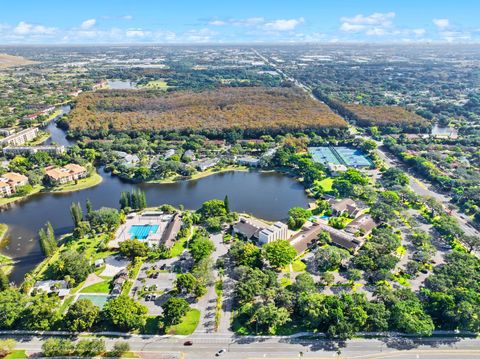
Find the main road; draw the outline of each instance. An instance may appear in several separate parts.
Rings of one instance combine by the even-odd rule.
[[[240,359],[251,358],[330,358],[334,357],[351,358],[427,358],[480,358],[480,339],[440,338],[431,337],[418,339],[395,337],[388,337],[380,339],[352,339],[341,343],[321,338],[309,339],[286,337],[236,337],[211,333],[213,334],[193,335],[188,338],[192,343],[191,347],[183,345],[187,338],[157,336],[132,336],[123,340],[128,342],[132,351],[138,352],[144,358],[188,358],[195,359],[214,358],[216,353],[222,349],[226,350],[219,357]],[[31,353],[41,352],[41,346],[46,338],[36,336],[16,338],[18,342],[17,348],[26,350]],[[107,349],[111,349],[118,338],[106,338]]]

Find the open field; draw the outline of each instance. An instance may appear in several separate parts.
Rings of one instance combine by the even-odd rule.
[[[22,57],[5,54],[0,54],[0,68],[5,68],[17,66],[35,64],[36,62],[26,59]]]
[[[76,108],[71,112],[70,128],[74,130],[96,130],[109,129],[117,131],[150,129],[163,131],[180,130],[193,130],[213,132],[234,128],[249,130],[265,130],[282,131],[346,127],[346,122],[327,107],[297,90],[289,88],[226,88],[219,90],[206,91],[200,93],[184,91],[169,93],[151,90],[129,91],[98,91],[94,93],[82,93],[78,98]]]
[[[146,84],[142,87],[144,88],[153,89],[159,89],[166,90],[170,87],[165,80],[153,80],[151,81],[150,81]]]

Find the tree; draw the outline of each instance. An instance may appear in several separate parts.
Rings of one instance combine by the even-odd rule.
[[[26,297],[19,291],[15,288],[11,287],[4,290],[0,292],[0,329],[10,329],[14,327],[17,322],[20,318],[23,311],[25,307],[26,301]]]
[[[81,357],[95,357],[103,353],[105,353],[106,349],[105,342],[103,339],[82,339],[76,344],[74,354]]]
[[[224,201],[218,200],[210,200],[203,203],[201,208],[198,211],[201,215],[204,220],[210,217],[220,217],[224,216],[228,213],[227,212]]]
[[[72,203],[70,207],[70,212],[73,220],[74,226],[75,228],[83,219],[83,212],[80,203],[76,202],[78,203]]]
[[[224,206],[227,214],[231,212],[230,211],[229,198],[227,194],[224,199]]]
[[[3,340],[0,340],[0,358],[2,358],[6,356],[11,353],[15,349],[16,343],[17,342],[13,339],[7,339]]]
[[[78,299],[75,303],[71,305],[66,314],[65,319],[64,317],[66,327],[70,331],[75,332],[79,332],[86,331],[90,330],[97,319],[99,314],[99,309],[90,300],[86,299]]]
[[[292,286],[292,291],[299,294],[303,292],[312,292],[316,291],[316,285],[314,280],[311,274],[307,272],[296,275],[295,282]]]
[[[354,186],[350,181],[343,179],[338,178],[340,179],[335,179],[332,185],[332,189],[336,191],[337,192],[339,197],[348,197],[352,196],[354,190]]]
[[[262,304],[257,306],[256,309],[249,322],[250,325],[254,324],[256,329],[262,332],[266,332],[270,334],[275,334],[278,327],[283,325],[290,321],[290,315],[286,308],[281,307],[277,307],[272,303],[265,304],[267,305]]]
[[[164,325],[166,327],[170,326],[175,325],[181,322],[182,317],[187,313],[190,308],[188,302],[182,298],[170,297],[167,301],[162,304],[163,314],[162,316]]]
[[[93,211],[93,206],[91,201],[89,200],[91,199],[87,199],[86,202],[86,207],[87,215],[87,219],[90,216]]]
[[[92,212],[89,216],[89,220],[91,227],[99,231],[105,230],[109,231],[114,230],[120,225],[120,216],[118,210],[113,208],[103,207],[99,209]]]
[[[399,186],[406,186],[409,182],[409,178],[407,174],[401,170],[395,167],[392,167],[383,172],[381,177],[385,187],[392,188],[390,187]]]
[[[135,239],[129,240],[127,239],[119,244],[119,252],[123,255],[131,259],[135,259],[137,257],[146,257],[148,253],[148,245],[144,242],[137,240],[139,239]]]
[[[126,353],[130,351],[130,346],[128,342],[122,341],[118,341],[114,343],[114,346],[112,352],[111,352],[113,356],[117,357],[121,357]]]
[[[232,260],[235,262],[236,266],[261,267],[261,251],[259,247],[254,244],[249,242],[245,242],[237,240],[232,245],[229,250],[229,254]]]
[[[461,238],[461,242],[466,245],[469,253],[470,253],[474,251],[478,251],[480,248],[480,237],[478,236],[469,236],[465,235]]]
[[[54,357],[69,356],[73,354],[75,347],[72,341],[68,339],[52,338],[48,338],[42,345],[42,352],[45,357]]]
[[[39,232],[40,245],[45,256],[50,256],[55,252],[57,248],[57,244],[53,228],[49,221],[44,228],[41,228]]]
[[[301,228],[311,215],[311,212],[301,207],[294,207],[289,210],[289,216],[288,225],[290,229],[295,230]]]
[[[9,281],[8,277],[0,267],[0,292],[5,290],[9,288]]]
[[[391,310],[391,318],[394,328],[403,332],[411,334],[430,335],[434,329],[434,325],[431,318],[423,309],[419,300],[415,298],[415,300],[401,300],[394,304]]]
[[[215,246],[214,244],[210,239],[206,238],[196,238],[190,246],[190,251],[195,262],[199,262],[202,259],[207,257],[215,250]]]
[[[145,306],[135,301],[131,298],[125,295],[121,295],[108,301],[105,305],[102,312],[105,318],[118,329],[128,331],[143,328],[146,323],[148,310]]]
[[[197,280],[191,273],[184,273],[186,274],[180,273],[182,274],[178,274],[175,283],[176,290],[180,293],[192,294],[197,286],[198,285]]]
[[[263,249],[263,253],[264,257],[269,263],[272,267],[277,269],[282,268],[286,266],[292,262],[297,255],[296,249],[292,246],[288,240],[277,240],[271,242],[264,245]]]
[[[70,276],[77,284],[85,280],[92,271],[92,266],[87,256],[82,253],[77,252],[72,250],[70,250],[60,253],[58,260],[53,264],[53,268],[58,277],[63,278],[66,276]]]
[[[60,318],[59,308],[60,306],[60,299],[56,296],[49,297],[46,293],[42,293],[35,296],[30,300],[30,304],[26,306],[22,312],[22,320],[26,329],[31,330],[51,330]]]
[[[333,246],[328,245],[318,249],[315,254],[315,261],[317,265],[318,270],[322,272],[328,271],[337,270],[344,261],[350,257],[350,254],[347,250]]]

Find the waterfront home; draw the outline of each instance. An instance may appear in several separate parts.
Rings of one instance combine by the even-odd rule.
[[[52,183],[57,184],[63,184],[87,177],[88,173],[86,168],[77,164],[68,164],[60,168],[52,166],[45,168],[46,176]]]
[[[8,172],[0,176],[0,197],[7,197],[15,193],[18,187],[28,184],[28,177],[18,173],[14,172]]]
[[[268,227],[269,225],[257,219],[252,218],[240,217],[239,221],[232,226],[232,231],[233,235],[238,235],[248,240],[252,239],[257,240],[259,239],[259,233],[264,229]]]
[[[56,293],[60,298],[64,298],[70,293],[70,289],[68,289],[68,282],[64,280],[46,280],[42,281],[36,281],[29,293],[42,291],[48,294],[52,293]]]
[[[260,166],[260,159],[252,157],[248,157],[240,157],[236,159],[236,161],[238,164],[247,166],[252,167],[256,167]]]
[[[215,166],[220,160],[217,158],[213,158],[211,159],[204,159],[192,162],[189,164],[191,165],[200,171],[204,171],[210,168]]]
[[[44,152],[55,155],[62,154],[66,152],[65,146],[51,145],[45,145],[41,146],[10,146],[3,148],[3,154],[13,154],[15,155],[20,154],[34,154],[40,152]]]
[[[349,217],[355,218],[361,214],[361,209],[357,203],[353,200],[349,198],[339,200],[333,199],[329,199],[328,201],[332,209],[332,213],[337,216],[347,213]]]
[[[34,140],[37,136],[39,131],[38,127],[33,127],[25,129],[24,129],[16,133],[10,135],[2,139],[0,139],[0,144],[15,146],[20,146],[30,141]]]
[[[134,167],[140,160],[138,156],[134,154],[129,154],[125,152],[121,151],[113,151],[114,154],[118,157],[121,164],[127,167]]]
[[[174,149],[170,149],[168,150],[164,153],[163,157],[165,160],[171,157],[175,154],[175,150]]]
[[[193,150],[186,150],[183,155],[182,157],[184,160],[188,158],[188,159],[193,160],[195,160],[195,154]]]
[[[288,231],[288,226],[281,222],[276,222],[271,225],[261,230],[258,235],[258,239],[260,244],[266,244],[276,240],[284,239],[285,240],[289,238]]]

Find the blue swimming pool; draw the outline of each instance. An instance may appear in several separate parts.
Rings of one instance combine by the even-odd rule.
[[[156,233],[158,229],[159,225],[132,225],[129,230],[130,238],[133,239],[143,240],[147,239],[148,235],[152,233]]]

